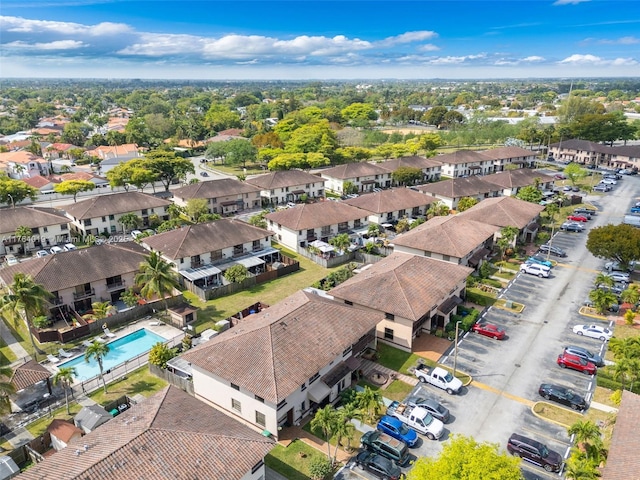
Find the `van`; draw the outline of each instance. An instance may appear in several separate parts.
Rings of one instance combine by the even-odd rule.
[[[5,258],[7,265],[12,266],[10,265],[15,265],[19,263],[18,259],[12,254],[7,254]]]
[[[507,446],[507,450],[514,456],[520,457],[524,460],[534,464],[540,466],[549,472],[559,472],[563,463],[563,457],[557,452],[549,450],[547,446],[535,440],[513,433],[509,439]]]
[[[403,467],[408,465],[413,457],[409,453],[407,444],[403,442],[377,430],[367,432],[362,436],[361,441],[363,448],[367,450],[378,454],[393,461],[399,466]]]

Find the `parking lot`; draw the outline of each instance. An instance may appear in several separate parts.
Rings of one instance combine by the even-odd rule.
[[[584,232],[557,232],[550,243],[565,250],[568,254],[566,258],[549,257],[558,263],[552,270],[549,279],[520,273],[502,293],[501,297],[526,306],[520,314],[494,307],[487,309],[481,321],[498,325],[506,330],[508,336],[502,341],[471,333],[465,334],[458,343],[457,356],[452,351],[440,361],[452,368],[456,362],[456,368],[473,376],[473,382],[457,395],[450,396],[435,387],[419,384],[414,391],[421,389],[428,396],[437,400],[451,411],[451,420],[445,426],[445,434],[437,441],[424,440],[411,452],[418,456],[437,456],[452,432],[472,436],[477,440],[497,443],[504,451],[510,434],[517,433],[538,440],[565,458],[569,455],[571,442],[565,428],[537,417],[532,413],[531,408],[535,402],[544,400],[538,393],[539,384],[550,383],[569,387],[590,402],[595,388],[595,377],[559,367],[555,361],[565,346],[572,345],[585,347],[592,352],[604,356],[606,344],[598,340],[579,336],[572,331],[573,325],[594,323],[607,326],[606,322],[580,315],[579,308],[593,286],[593,280],[604,264],[605,260],[595,258],[586,249],[585,244],[589,228],[619,222],[630,197],[638,194],[638,180],[628,179],[624,190],[620,187],[606,198],[598,199],[599,213],[588,222]],[[524,477],[529,480],[562,477],[562,473],[549,473],[541,468],[523,461],[521,465]],[[368,474],[355,470],[344,470],[343,479],[374,478]]]

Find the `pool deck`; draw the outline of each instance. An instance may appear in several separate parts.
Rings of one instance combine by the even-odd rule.
[[[144,328],[168,340],[184,334],[182,330],[166,324],[153,317],[145,317],[145,318],[135,321],[111,331],[114,337],[108,337],[103,334],[86,339],[92,342],[99,337],[107,343],[114,341],[143,328]],[[84,355],[85,347],[81,344],[73,349],[68,351],[72,356],[67,358],[56,355],[60,360],[60,364],[64,363]],[[58,372],[57,363],[45,362],[42,365],[54,374]],[[80,382],[79,379],[73,382],[75,384]]]

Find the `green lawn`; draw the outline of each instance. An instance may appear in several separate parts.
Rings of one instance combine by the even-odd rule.
[[[304,430],[318,438],[322,441],[326,441],[321,429],[311,429],[311,422],[309,422],[303,426],[303,430]],[[360,440],[363,434],[363,433],[354,428],[353,437],[349,440],[349,444],[355,448],[360,444]],[[329,443],[334,447],[336,447],[337,439],[334,435],[329,439]],[[343,438],[341,444],[341,448],[345,448],[347,442],[345,438]]]
[[[184,296],[195,306],[199,308],[196,331],[200,332],[213,326],[215,322],[225,319],[251,305],[259,301],[268,305],[272,305],[301,289],[307,287],[326,276],[333,271],[340,268],[326,269],[307,259],[279,246],[274,245],[288,256],[293,258],[300,262],[300,270],[280,278],[257,285],[252,288],[238,292],[234,294],[205,302],[189,292],[185,292]]]
[[[107,384],[107,393],[101,388],[90,394],[89,397],[99,404],[104,405],[119,398],[124,395],[131,396],[138,394],[148,397],[159,391],[167,385],[167,382],[154,375],[149,372],[148,366],[144,366],[131,372],[125,377],[110,384]]]
[[[0,337],[0,365],[8,365],[15,361],[17,358],[16,356],[6,343]]]
[[[414,366],[420,358],[415,354],[398,349],[382,343],[378,343],[377,348],[378,354],[378,358],[377,362],[386,367],[404,374],[410,375],[409,368]]]
[[[44,433],[51,422],[55,419],[71,420],[81,409],[83,407],[70,398],[70,414],[67,414],[66,405],[53,411],[51,416],[45,416],[38,420],[26,426],[27,430],[36,437]]]
[[[266,466],[279,473],[289,480],[310,480],[310,476],[309,467],[314,459],[319,458],[326,458],[327,455],[307,445],[300,440],[295,439],[289,446],[276,445],[265,458]]]

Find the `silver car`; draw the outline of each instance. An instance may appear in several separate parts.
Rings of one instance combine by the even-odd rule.
[[[448,409],[435,400],[421,396],[415,395],[407,398],[405,403],[412,406],[417,406],[421,407],[425,409],[434,417],[444,423],[448,422],[450,418],[450,413]]]

